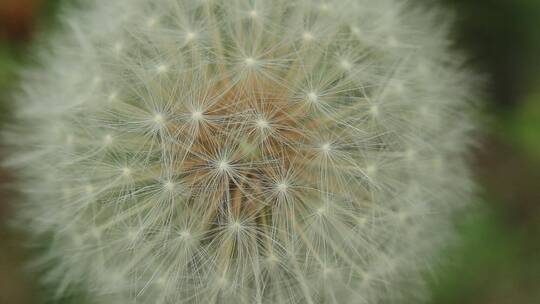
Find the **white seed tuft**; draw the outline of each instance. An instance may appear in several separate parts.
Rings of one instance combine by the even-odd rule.
[[[122,175],[126,177],[127,177],[131,176],[132,172],[132,170],[128,167],[123,167],[121,170]]]
[[[192,112],[191,113],[191,119],[194,121],[198,121],[203,119],[203,112],[201,111],[196,110]]]
[[[313,34],[310,32],[304,32],[302,36],[303,40],[308,41],[312,41],[314,38]]]
[[[155,123],[159,125],[164,123],[165,119],[162,114],[157,113],[157,114],[154,115],[153,120]]]
[[[159,75],[160,74],[167,72],[168,68],[167,65],[163,64],[161,64],[156,67],[156,71]]]
[[[307,98],[309,102],[313,103],[317,103],[319,99],[319,97],[317,93],[312,91],[307,94]]]
[[[186,35],[186,42],[189,42],[195,39],[196,39],[197,35],[195,32],[187,32]]]
[[[249,57],[245,59],[245,62],[246,66],[251,67],[255,66],[257,62],[253,57]]]
[[[112,135],[108,134],[107,133],[104,137],[103,141],[105,145],[109,145],[112,144],[113,140],[113,139]]]
[[[249,12],[249,16],[253,19],[254,19],[258,18],[259,14],[256,10],[252,10]]]

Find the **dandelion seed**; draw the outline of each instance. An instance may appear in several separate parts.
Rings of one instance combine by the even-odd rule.
[[[156,71],[158,74],[162,74],[168,71],[168,67],[166,65],[162,64],[161,64],[156,67]]]
[[[91,228],[90,234],[93,238],[98,239],[102,238],[101,237],[101,231],[97,228]]]
[[[366,167],[366,171],[369,177],[370,176],[375,176],[378,170],[378,167],[376,165],[372,164],[371,164]]]
[[[217,285],[221,288],[225,288],[227,286],[228,282],[226,278],[219,278],[216,283],[217,283]]]
[[[107,133],[104,137],[103,141],[106,146],[112,144],[113,140],[113,139],[112,135],[108,134]]]
[[[111,92],[107,98],[108,101],[111,102],[115,101],[117,99],[118,93],[114,92],[112,92],[112,94]]]
[[[402,82],[400,81],[395,81],[393,85],[393,88],[395,92],[399,94],[404,92],[404,86]]]
[[[127,177],[131,176],[132,172],[132,170],[131,169],[127,167],[123,167],[121,170],[122,175],[125,177]]]
[[[340,61],[340,64],[341,68],[347,71],[350,71],[352,69],[352,65],[349,60],[344,59]]]
[[[276,185],[277,189],[280,193],[286,193],[288,191],[289,187],[288,183],[285,181],[281,181],[283,182],[280,182]]]
[[[406,150],[405,155],[406,153],[406,157],[409,161],[413,161],[416,157],[417,152],[414,150],[409,148],[409,149]]]
[[[187,32],[186,35],[186,42],[189,42],[193,40],[197,37],[197,34],[194,32]]]
[[[266,129],[270,127],[270,125],[268,121],[262,118],[258,119],[257,119],[255,123],[256,123],[257,127],[262,130]]]
[[[67,135],[66,138],[65,142],[67,146],[68,145],[69,146],[73,144],[74,142],[74,136],[72,135]]]
[[[320,11],[324,12],[328,12],[330,10],[330,6],[326,3],[324,3],[319,6]]]
[[[279,260],[276,255],[270,254],[272,255],[267,256],[266,261],[270,264],[275,264],[279,262]]]
[[[166,181],[164,184],[164,187],[166,190],[171,192],[175,190],[175,186],[174,182],[170,181]]]
[[[92,80],[92,84],[93,86],[97,86],[101,84],[102,80],[102,78],[98,75],[96,75]]]
[[[139,236],[139,232],[136,230],[130,229],[129,231],[128,229],[127,236],[128,240],[132,241],[132,242],[137,240]]]
[[[379,107],[376,105],[372,105],[369,110],[370,114],[375,117],[379,115]]]
[[[332,268],[327,266],[323,266],[322,268],[323,272],[323,275],[326,276],[330,275],[333,271],[333,269]]]
[[[189,240],[192,236],[190,232],[186,230],[184,230],[179,233],[181,239],[185,240]]]
[[[231,231],[236,232],[240,232],[243,228],[242,224],[240,222],[236,221],[235,221],[231,223],[229,227]]]
[[[156,114],[155,113],[153,120],[156,124],[160,125],[164,123],[165,119],[162,114],[158,114],[160,113]]]
[[[196,111],[198,110],[191,112],[191,119],[194,121],[198,121],[203,119],[203,115],[202,111]]]
[[[302,36],[303,40],[307,41],[311,41],[314,40],[314,37],[312,33],[310,32],[304,32]]]
[[[327,207],[323,206],[323,207],[318,208],[316,212],[318,216],[323,216],[325,215],[327,211]]]
[[[309,102],[313,103],[317,103],[319,99],[319,97],[317,93],[312,91],[307,94],[307,98]]]
[[[321,145],[321,151],[326,154],[330,152],[331,150],[331,144],[329,143],[325,143]]]
[[[120,42],[116,42],[118,43],[115,43],[113,48],[114,52],[118,55],[118,54],[122,53],[123,49],[123,44]]]
[[[405,222],[406,222],[409,217],[407,213],[403,212],[397,212],[396,217],[400,220],[398,221]]]
[[[250,57],[249,57],[245,59],[245,63],[248,67],[252,67],[256,65],[256,60],[254,58]]]
[[[387,40],[388,45],[392,47],[396,47],[400,44],[399,43],[395,37],[394,36],[390,36]]]
[[[218,169],[221,171],[228,171],[230,170],[230,166],[229,162],[225,160],[220,160],[222,161],[219,161],[218,165]]]
[[[156,25],[157,21],[157,19],[153,17],[151,18],[149,18],[146,23],[147,27],[152,28]]]
[[[167,280],[163,277],[160,277],[155,280],[156,284],[163,287],[164,286],[167,284]]]
[[[86,185],[85,188],[85,190],[87,194],[91,194],[94,193],[95,189],[94,186],[90,185]]]
[[[360,28],[359,28],[355,26],[351,26],[351,31],[355,36],[359,36],[361,35],[361,31]]]

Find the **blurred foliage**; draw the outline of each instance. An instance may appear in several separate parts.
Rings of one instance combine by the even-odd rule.
[[[507,141],[517,146],[526,152],[529,157],[533,158],[536,162],[540,162],[540,80],[532,93],[526,97],[522,106],[516,109],[512,116],[504,121],[504,126],[502,131]]]
[[[435,269],[435,278],[430,284],[434,294],[432,304],[529,304],[540,303],[540,203],[539,191],[540,176],[540,0],[437,0],[455,10],[457,22],[455,29],[455,36],[458,42],[457,47],[469,55],[470,63],[485,75],[487,79],[484,98],[488,111],[484,138],[474,161],[481,187],[480,196],[482,201],[457,220],[462,241],[445,252],[449,263]],[[0,123],[8,117],[12,102],[9,97],[17,82],[17,74],[22,66],[28,66],[32,61],[29,43],[31,36],[19,40],[12,35],[2,35],[2,24],[0,20]],[[31,293],[29,285],[16,286],[13,271],[20,266],[19,252],[10,246],[9,250],[0,249],[0,302],[14,304],[35,304],[33,299],[23,294]],[[3,3],[40,2],[39,12],[31,21],[30,27],[42,33],[58,25],[55,16],[60,2],[73,2],[69,0],[0,0],[0,17]],[[0,247],[8,243],[16,243],[15,236],[6,234],[0,227]],[[80,303],[80,298],[61,301],[67,303]],[[0,198],[0,224],[4,202]],[[6,299],[3,293],[19,293]]]
[[[13,52],[10,47],[4,44],[0,44],[0,122],[6,120],[9,104],[6,100],[8,94],[7,92],[11,85],[13,81],[15,68],[17,67],[17,61],[14,59]]]
[[[0,0],[0,124],[8,118],[12,102],[10,98],[18,78],[18,71],[23,67],[28,65],[32,58],[32,54],[27,50],[31,48],[31,43],[32,37],[49,31],[59,25],[56,15],[58,8],[63,0]]]
[[[506,111],[511,107],[522,102],[532,87],[537,85],[540,62],[540,9],[540,1],[534,0],[440,0],[455,10],[457,19],[456,30],[459,45],[464,48],[474,64],[490,78],[489,95],[491,103],[497,106],[491,110],[495,111]]]
[[[527,304],[540,303],[540,293],[537,289],[540,278],[540,261],[536,258],[540,248],[538,242],[531,238],[531,232],[526,229],[513,229],[508,227],[505,219],[500,216],[502,210],[491,208],[485,204],[479,202],[477,211],[461,220],[459,230],[463,238],[457,247],[447,252],[447,257],[452,263],[443,267],[437,272],[438,280],[432,283],[432,289],[434,293],[432,303],[441,304],[484,304]]]
[[[471,63],[487,77],[485,101],[488,110],[486,128],[481,149],[476,156],[476,173],[481,185],[481,196],[484,202],[478,204],[478,210],[458,221],[463,242],[446,253],[452,263],[438,270],[439,281],[433,282],[434,298],[432,303],[441,304],[452,303],[473,304],[529,304],[540,303],[540,258],[540,192],[538,188],[540,181],[540,1],[534,0],[441,0],[456,10],[457,24],[455,33],[459,47],[469,54]]]

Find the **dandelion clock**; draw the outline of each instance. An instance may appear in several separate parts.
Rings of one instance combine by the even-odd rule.
[[[418,6],[408,1],[374,0],[154,0],[93,0],[63,11],[63,27],[40,52],[41,67],[25,70],[16,102],[16,117],[3,136],[11,147],[11,157],[4,163],[16,171],[21,194],[16,222],[34,237],[30,243],[43,249],[35,261],[41,279],[56,300],[79,294],[89,303],[282,304],[402,303],[424,298],[424,277],[441,249],[453,236],[449,217],[468,200],[472,189],[465,156],[473,140],[471,110],[473,79],[463,67],[463,58],[451,51],[445,14]]]

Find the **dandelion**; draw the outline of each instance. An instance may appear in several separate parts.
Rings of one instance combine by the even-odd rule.
[[[43,279],[60,298],[83,289],[91,303],[275,303],[402,303],[403,299],[423,296],[422,274],[451,234],[449,215],[470,196],[471,184],[464,160],[474,124],[470,121],[471,76],[461,68],[462,60],[447,49],[447,30],[440,13],[423,10],[396,0],[335,0],[323,1],[203,0],[110,1],[96,0],[84,4],[85,10],[68,10],[65,14],[66,29],[51,41],[52,52],[43,55],[43,67],[24,75],[15,125],[4,136],[14,152],[6,164],[18,170],[24,201],[19,204],[18,221],[48,249],[39,264],[46,270]]]

